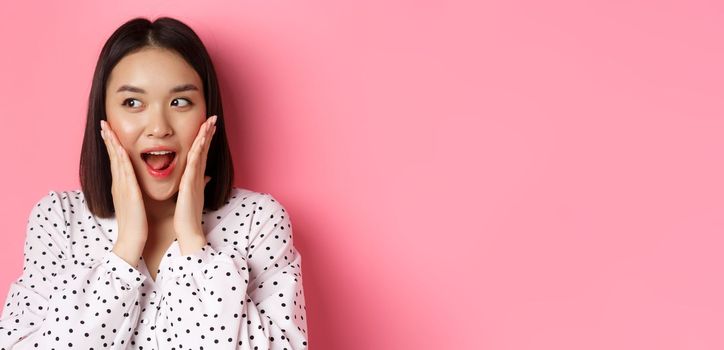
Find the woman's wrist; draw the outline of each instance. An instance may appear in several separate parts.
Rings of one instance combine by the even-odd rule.
[[[202,230],[201,233],[189,234],[181,234],[177,235],[178,242],[180,254],[184,256],[198,252],[198,251],[208,243]]]
[[[128,242],[128,241],[119,239],[115,244],[112,251],[121,258],[135,268],[137,267],[145,245],[145,242],[141,243],[135,242]]]

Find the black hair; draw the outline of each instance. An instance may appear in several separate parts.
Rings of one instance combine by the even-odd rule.
[[[225,131],[221,96],[216,74],[210,57],[201,40],[190,27],[178,20],[168,17],[161,17],[152,22],[145,18],[138,17],[130,20],[119,27],[108,39],[102,49],[97,62],[90,91],[86,123],[80,158],[80,182],[87,206],[94,215],[105,218],[113,216],[115,212],[111,190],[112,180],[110,160],[100,133],[100,120],[107,120],[105,105],[107,83],[113,68],[124,56],[148,47],[154,47],[167,49],[179,54],[195,69],[202,81],[206,108],[206,116],[217,115],[216,131],[209,148],[205,174],[212,177],[204,191],[204,208],[214,210],[224,205],[229,198],[233,184],[233,165],[228,142]]]

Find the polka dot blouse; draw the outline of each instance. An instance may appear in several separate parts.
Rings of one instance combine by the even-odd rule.
[[[284,207],[272,195],[235,187],[228,202],[217,211],[203,211],[203,225],[208,244],[196,253],[181,255],[177,240],[172,243],[161,260],[155,281],[142,258],[136,268],[111,251],[117,236],[117,224],[114,218],[98,218],[91,214],[86,205],[82,191],[51,191],[37,202],[28,218],[22,275],[10,285],[0,320],[0,349],[308,349],[306,311],[302,285],[301,256],[294,246],[290,218]]]

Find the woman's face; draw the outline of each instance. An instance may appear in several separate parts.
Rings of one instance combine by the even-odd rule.
[[[202,81],[194,69],[180,56],[172,51],[156,48],[144,48],[121,59],[111,72],[107,85],[105,105],[108,123],[129,155],[140,187],[145,196],[158,201],[166,200],[175,195],[185,166],[188,152],[202,124],[206,119],[206,109]],[[162,157],[148,156],[147,150],[158,146],[164,147],[175,152],[175,164],[167,176],[154,176],[149,167],[158,168],[164,164]]]

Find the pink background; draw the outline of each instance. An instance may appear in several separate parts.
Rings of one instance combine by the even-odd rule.
[[[132,17],[171,15],[191,25],[207,44],[220,76],[239,186],[273,194],[289,209],[295,228],[295,243],[302,253],[311,349],[724,349],[724,284],[723,280],[724,172],[721,155],[724,144],[724,6],[718,1],[499,1],[361,1],[357,2],[231,1],[14,2],[0,11],[2,121],[0,207],[3,236],[0,293],[4,297],[10,282],[21,273],[25,222],[33,203],[50,190],[78,189],[77,167],[92,72],[101,46],[114,29]]]

